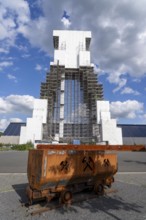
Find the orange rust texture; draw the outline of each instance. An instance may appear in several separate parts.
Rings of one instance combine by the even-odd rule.
[[[32,189],[41,190],[48,189],[53,187],[57,191],[61,190],[68,185],[79,183],[86,182],[90,179],[94,182],[97,180],[104,179],[114,175],[117,171],[117,158],[116,154],[107,154],[96,151],[86,150],[88,151],[82,150],[74,150],[73,146],[70,150],[63,150],[61,145],[58,147],[62,148],[59,150],[44,149],[30,150],[28,160],[28,178],[29,184]]]
[[[61,150],[59,149],[66,150],[84,150],[88,151],[92,150],[95,151],[93,150],[97,151],[95,150],[104,151],[109,150],[113,151],[111,150],[120,151],[146,151],[146,146],[144,145],[53,145],[39,144],[38,146],[37,144],[37,149],[46,149]]]

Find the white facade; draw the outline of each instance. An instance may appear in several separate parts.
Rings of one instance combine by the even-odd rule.
[[[55,30],[54,32],[53,30],[54,46],[54,62],[51,62],[51,65],[55,64],[55,66],[58,62],[59,60],[59,65],[64,65],[66,69],[67,68],[77,68],[80,66],[91,66],[90,57],[90,52],[88,48],[89,48],[91,37],[91,32],[89,31],[65,31]]]
[[[43,124],[45,124],[47,120],[47,100],[43,99],[35,99],[34,102],[34,107],[33,111],[32,118],[27,118],[26,125],[27,126],[22,126],[21,129],[20,135],[20,139],[19,143],[22,144],[26,143],[30,141],[33,143],[36,141],[34,140],[42,140],[43,130]]]
[[[0,139],[0,143],[5,144],[19,144],[19,141],[20,137],[18,136],[1,136]]]
[[[101,138],[103,142],[108,142],[108,144],[115,145],[119,144],[120,145],[124,144],[123,143],[122,136],[122,129],[118,127],[117,126],[116,119],[112,119],[111,117],[110,110],[109,101],[97,101],[96,105],[97,109],[97,124],[100,124],[101,126]]]
[[[91,31],[65,31],[55,30],[53,31],[54,49],[54,62],[51,62],[51,66],[61,65],[69,69],[77,69],[83,66],[86,67],[93,67],[90,58],[90,52],[89,50],[91,38]],[[32,118],[27,118],[26,126],[21,127],[20,144],[30,141],[34,143],[36,139],[37,140],[42,140],[43,136],[43,126],[47,121],[47,100],[43,99],[36,99],[34,103],[34,108]],[[116,120],[111,118],[109,103],[108,101],[96,101],[96,107],[97,111],[93,114],[97,113],[97,125],[95,120],[94,127],[100,125],[101,129],[101,133],[100,135],[103,142],[107,142],[110,144],[122,144],[122,135],[121,128],[117,128]],[[65,91],[67,80],[65,80],[65,73],[61,72],[60,92],[59,107],[60,112],[59,115],[59,129],[55,134],[54,140],[59,141],[59,138],[64,138],[65,116],[65,106],[66,102],[65,97]],[[76,111],[77,109],[73,110]]]
[[[93,64],[91,64],[90,57],[90,53],[89,49],[91,38],[91,32],[89,31],[65,31],[55,30],[53,31],[54,49],[54,62],[51,62],[51,65],[57,65],[57,64],[65,66],[65,68],[78,68],[81,66],[93,66]],[[59,130],[59,134],[55,134],[58,135],[61,139],[64,135],[64,106],[65,102],[64,98],[65,90],[65,76],[66,75],[62,74],[61,78],[61,85],[60,106],[60,115]]]

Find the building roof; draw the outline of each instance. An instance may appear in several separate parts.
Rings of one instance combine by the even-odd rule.
[[[21,125],[22,126],[26,126],[26,123],[22,122],[11,122],[6,129],[3,134],[3,136],[20,136]]]
[[[122,128],[122,135],[123,139],[125,137],[145,137],[146,139],[146,125],[139,125],[123,124],[117,124],[119,125],[117,126]]]
[[[117,126],[122,128],[122,135],[123,139],[125,137],[145,137],[146,139],[146,125],[139,125],[123,124],[117,124],[119,125]],[[5,136],[20,136],[21,125],[22,126],[26,126],[26,123],[22,122],[11,122],[6,129],[3,134]]]

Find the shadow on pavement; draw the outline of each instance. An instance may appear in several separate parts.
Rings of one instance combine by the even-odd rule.
[[[78,203],[72,206],[68,207],[68,210],[64,209],[65,208],[55,210],[61,214],[65,214],[66,211],[70,212],[79,213],[78,208],[82,209],[82,211],[84,214],[83,209],[87,210],[87,209],[92,213],[97,213],[98,216],[98,212],[102,212],[106,214],[113,219],[118,220],[120,220],[124,218],[121,216],[119,216],[118,211],[123,210],[128,212],[141,213],[141,210],[143,207],[131,202],[131,203],[124,202],[123,199],[119,197],[114,198],[110,197],[102,196],[104,197],[99,197],[96,199],[89,200],[81,203]],[[114,213],[118,212],[117,213],[117,214]]]
[[[29,183],[25,183],[23,184],[18,184],[12,185],[13,188],[20,198],[20,202],[22,203],[26,203],[28,201],[26,195],[26,188],[28,184]]]
[[[123,216],[120,216],[118,212],[119,211],[124,211],[128,213],[129,212],[134,214],[137,213],[141,213],[141,211],[143,208],[143,206],[141,206],[132,201],[130,202],[125,201],[124,199],[116,194],[116,195],[109,196],[107,195],[101,196],[97,196],[97,198],[92,199],[81,202],[76,202],[69,206],[64,206],[55,210],[56,214],[57,212],[62,215],[63,215],[66,213],[73,213],[77,214],[81,212],[82,213],[84,214],[84,210],[88,210],[91,213],[96,213],[97,215],[102,212],[106,214],[110,219],[119,220],[123,219]],[[24,183],[26,184],[19,184],[13,185],[13,187],[17,194],[19,195],[21,204],[22,203],[26,203],[27,201],[26,193],[25,191],[28,183]],[[84,195],[82,194],[87,192],[82,192],[77,194],[79,195],[77,196]],[[58,200],[55,201],[58,203]]]
[[[135,163],[143,165],[146,165],[146,162],[139,161],[131,160],[124,160],[124,162],[131,163]]]

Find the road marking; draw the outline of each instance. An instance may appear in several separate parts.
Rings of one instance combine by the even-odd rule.
[[[3,176],[12,175],[27,175],[27,173],[0,173],[0,175],[5,175]]]
[[[3,193],[13,192],[16,191],[23,190],[27,189],[23,187],[23,188],[9,189],[0,190],[0,194]]]
[[[119,180],[116,180],[116,182],[124,183],[127,184],[131,185],[142,186],[141,184],[138,184],[134,182],[135,183],[132,182]]]
[[[1,193],[5,193],[17,191],[21,190],[19,191],[24,190],[27,188],[23,187],[22,188],[10,189],[6,189],[0,190],[0,195]]]
[[[2,193],[6,193],[16,191],[14,189],[10,189],[8,190],[0,190],[0,195]]]
[[[124,175],[135,174],[146,174],[146,172],[118,172],[114,175],[118,174],[122,175],[120,174]]]

